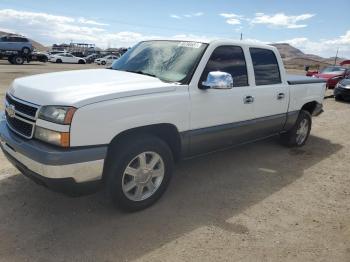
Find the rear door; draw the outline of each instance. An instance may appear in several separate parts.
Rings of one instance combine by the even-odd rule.
[[[252,87],[251,93],[253,97],[253,103],[254,116],[256,120],[256,124],[255,125],[257,138],[276,133],[282,130],[284,125],[285,124],[289,101],[289,87],[282,78],[284,75],[284,68],[282,62],[278,60],[279,56],[276,55],[275,51],[269,49],[249,47],[249,51],[251,58],[253,69],[252,68],[254,80]]]

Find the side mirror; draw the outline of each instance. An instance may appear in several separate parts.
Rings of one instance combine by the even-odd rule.
[[[206,80],[207,81],[202,82],[203,89],[229,89],[233,88],[233,79],[231,74],[224,72],[218,71],[214,71],[209,73]]]

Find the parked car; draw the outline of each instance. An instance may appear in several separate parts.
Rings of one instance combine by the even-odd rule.
[[[96,59],[104,57],[106,55],[96,54],[92,54],[90,55],[86,57],[85,56],[86,63],[93,63],[95,60]]]
[[[145,208],[156,202],[166,190],[172,176],[174,161],[280,134],[285,145],[292,147],[302,147],[310,135],[312,116],[320,115],[326,87],[323,79],[287,76],[277,49],[273,46],[246,43],[242,41],[226,41],[198,42],[167,40],[158,41],[153,40],[139,43],[114,63],[111,69],[94,69],[36,75],[16,79],[6,94],[5,117],[0,117],[0,145],[7,158],[25,175],[52,189],[66,192],[89,191],[104,185],[114,203],[120,208],[133,211]]]
[[[77,57],[72,55],[73,54],[65,53],[61,53],[63,54],[58,54],[50,56],[50,62],[57,63],[72,63],[85,64],[86,62],[84,58]]]
[[[0,50],[5,51],[18,51],[24,54],[24,55],[28,55],[33,51],[33,47],[31,41],[25,37],[12,35],[7,35],[9,36],[4,36],[0,37]]]
[[[327,82],[327,87],[330,88],[334,88],[339,81],[350,75],[350,70],[344,67],[340,66],[328,66],[323,69],[318,73],[313,75],[312,77],[325,79]]]
[[[106,65],[111,64],[119,58],[119,56],[115,55],[108,55],[102,58],[95,59],[95,63],[97,63],[99,65]]]
[[[334,90],[334,96],[336,100],[343,100],[350,101],[350,77],[348,77],[338,82]]]
[[[50,60],[52,56],[60,54],[65,54],[69,52],[65,51],[62,51],[56,50],[54,51],[50,51],[47,53],[49,60]]]

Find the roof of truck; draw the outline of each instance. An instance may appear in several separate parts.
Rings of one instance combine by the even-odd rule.
[[[241,40],[227,39],[208,39],[202,38],[204,39],[198,38],[184,38],[180,36],[179,38],[173,37],[175,38],[163,39],[155,39],[145,40],[148,41],[153,41],[151,40],[160,41],[174,41],[191,42],[195,42],[209,44],[215,44],[220,45],[220,44],[224,45],[227,44],[238,45],[243,46],[243,45],[259,47],[263,47],[271,49],[276,49],[273,46],[261,43],[254,41]]]

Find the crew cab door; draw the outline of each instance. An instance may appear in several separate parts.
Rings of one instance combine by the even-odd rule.
[[[190,153],[191,155],[210,151],[237,143],[239,141],[243,142],[249,139],[249,131],[244,122],[253,118],[253,104],[244,103],[244,98],[250,94],[250,89],[249,85],[246,61],[243,49],[238,46],[226,45],[220,46],[210,46],[203,58],[190,84],[191,113],[190,122],[191,127],[189,132],[190,140]],[[233,87],[230,89],[204,89],[202,82],[206,80],[209,72],[214,72],[217,71],[225,72],[231,74],[233,81]]]
[[[250,47],[249,51],[252,63],[248,63],[253,67],[251,70],[253,74],[252,78],[255,80],[252,85],[250,94],[253,98],[252,102],[254,113],[254,117],[256,120],[255,128],[257,131],[257,138],[258,138],[274,134],[280,132],[283,128],[286,121],[289,101],[289,86],[282,78],[285,74],[283,64],[279,56],[277,56],[273,50],[261,48]]]

